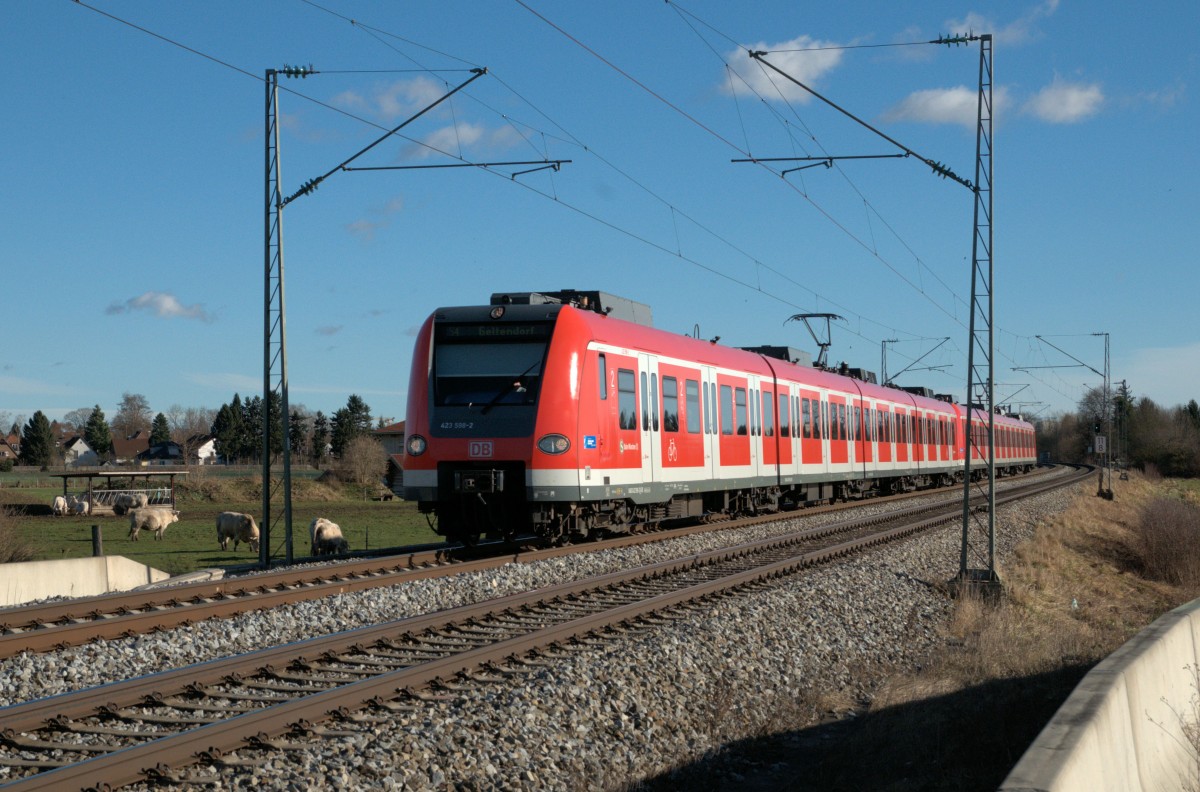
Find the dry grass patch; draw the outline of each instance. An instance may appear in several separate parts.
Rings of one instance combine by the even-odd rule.
[[[793,751],[784,764],[742,786],[753,789],[825,790],[829,789],[918,790],[969,790],[997,788],[1037,734],[1089,669],[1161,614],[1196,595],[1190,588],[1146,575],[1146,532],[1148,505],[1171,489],[1171,483],[1135,474],[1115,487],[1116,500],[1097,498],[1094,479],[1077,487],[1069,509],[1037,525],[1033,537],[1019,546],[1000,571],[1004,594],[996,603],[968,595],[956,600],[944,643],[919,672],[881,677],[871,704],[859,717],[831,731],[813,725],[793,727]],[[769,747],[755,744],[759,763],[772,754]],[[1175,547],[1187,539],[1172,538]]]
[[[12,517],[10,507],[0,505],[0,564],[28,561],[34,559],[35,549],[18,531]]]

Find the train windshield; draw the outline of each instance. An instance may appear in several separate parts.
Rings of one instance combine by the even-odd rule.
[[[498,407],[535,404],[541,380],[542,367],[553,324],[546,322],[529,323],[441,324],[436,327],[433,370],[435,403],[440,406],[454,405],[479,407],[485,412]]]

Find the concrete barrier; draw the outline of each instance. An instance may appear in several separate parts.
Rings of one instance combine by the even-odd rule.
[[[1036,739],[1000,787],[1001,792],[1070,792],[1086,790],[1140,790],[1195,789],[1200,787],[1200,759],[1184,732],[1185,725],[1195,725],[1200,711],[1200,692],[1196,689],[1200,667],[1200,599],[1165,614],[1090,671]]]
[[[83,558],[10,563],[0,566],[0,607],[10,607],[33,601],[57,596],[76,597],[97,595],[115,591],[126,591],[142,585],[167,579],[169,574],[121,556]]]

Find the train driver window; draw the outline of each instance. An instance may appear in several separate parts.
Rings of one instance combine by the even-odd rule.
[[[678,413],[679,409],[678,402],[677,381],[675,377],[663,376],[662,381],[662,427],[664,432],[678,432],[679,426]]]
[[[686,421],[687,429],[688,433],[695,434],[700,432],[700,409],[699,386],[699,382],[691,379],[685,381],[685,399]]]
[[[725,385],[720,385],[720,427],[722,435],[733,435],[733,396],[731,386]]]
[[[626,430],[637,430],[637,423],[636,377],[633,371],[624,369],[618,369],[618,395],[619,417],[619,428]]]

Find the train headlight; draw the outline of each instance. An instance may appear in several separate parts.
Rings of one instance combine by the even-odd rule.
[[[427,448],[427,442],[424,437],[417,435],[410,435],[406,442],[406,447],[407,453],[411,456],[418,456],[424,453]]]
[[[542,452],[553,455],[557,455],[565,453],[570,447],[570,442],[567,437],[560,434],[548,434],[538,439],[537,446]]]

